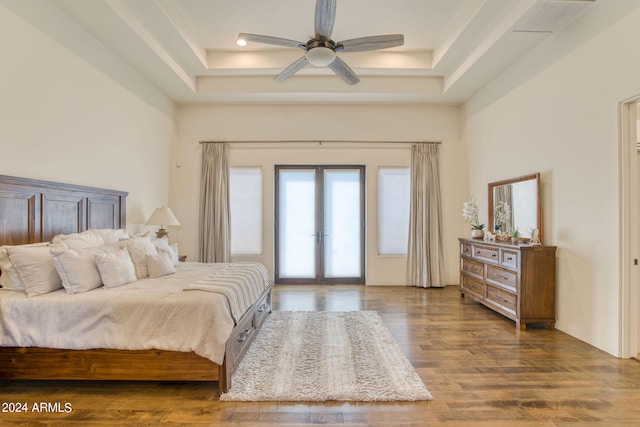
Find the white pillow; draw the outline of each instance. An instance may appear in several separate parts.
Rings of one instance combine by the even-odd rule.
[[[11,263],[6,249],[3,245],[0,249],[0,285],[5,289],[17,290],[24,291],[24,285],[20,281],[17,272]]]
[[[173,243],[175,244],[169,245],[167,249],[164,249],[156,247],[159,254],[165,253],[169,256],[173,264],[176,268],[179,264],[179,259],[177,243]]]
[[[134,266],[127,249],[123,248],[115,252],[102,252],[97,254],[95,258],[102,282],[105,288],[114,288],[135,281],[136,277]]]
[[[151,243],[155,246],[157,250],[169,250],[169,245],[167,236],[164,236],[160,238],[152,238],[150,239]]]
[[[174,266],[178,266],[179,262],[179,257],[178,244],[176,243],[172,244],[171,244],[169,248],[171,253],[172,258],[174,265]]]
[[[127,248],[135,269],[136,278],[141,279],[149,276],[146,259],[146,255],[157,255],[158,253],[155,247],[147,236],[142,237],[137,237],[121,240],[120,242],[121,248]]]
[[[7,250],[10,246],[0,246],[0,286],[6,289],[21,291],[25,291],[24,283],[21,280],[15,267],[10,260]],[[43,243],[38,243],[19,245],[19,247],[30,247],[47,246],[49,242],[41,242]]]
[[[20,278],[25,287],[26,292],[29,297],[48,293],[58,289],[62,288],[62,281],[56,270],[52,257],[47,246],[25,247],[16,246],[7,248],[8,255]]]
[[[128,239],[129,237],[128,233],[124,230],[120,229],[93,229],[92,231],[97,234],[101,236],[105,244],[112,244],[117,242],[122,239]]]
[[[175,267],[172,259],[168,252],[162,251],[157,255],[146,255],[146,260],[148,267],[149,277],[152,278],[163,276],[175,273]]]
[[[62,285],[69,294],[73,294],[85,292],[102,286],[101,278],[96,263],[96,255],[103,250],[99,248],[81,248],[77,249],[50,249],[56,269],[62,281]]]
[[[77,248],[94,248],[103,246],[105,242],[101,235],[93,230],[88,230],[78,233],[56,235],[52,240],[52,243],[62,244],[68,248],[76,249]]]

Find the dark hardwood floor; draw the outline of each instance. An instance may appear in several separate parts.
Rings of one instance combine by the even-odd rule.
[[[216,383],[0,381],[0,425],[68,425],[97,426],[138,425],[232,426],[337,425],[366,426],[606,426],[640,426],[640,363],[631,359],[624,360],[613,357],[559,331],[532,327],[525,331],[518,330],[514,323],[468,299],[461,298],[457,288],[423,289],[396,287],[330,286],[277,286],[274,295],[274,310],[377,310],[435,398],[431,402],[383,403],[330,402],[322,404],[286,403],[236,403],[218,402],[219,393]],[[26,403],[29,412],[5,412],[12,403]],[[33,412],[34,405],[43,412]]]

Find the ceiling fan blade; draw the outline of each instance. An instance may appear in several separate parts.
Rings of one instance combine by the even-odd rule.
[[[317,0],[315,14],[315,33],[316,37],[321,36],[330,39],[334,27],[336,11],[336,0]]]
[[[279,74],[275,78],[276,81],[283,81],[287,79],[301,69],[305,67],[308,62],[306,56],[303,56],[297,60],[286,68]]]
[[[364,37],[346,40],[337,43],[335,51],[353,52],[358,51],[367,51],[376,50],[400,46],[404,44],[404,35],[400,34],[392,34],[388,35],[383,35]]]
[[[360,80],[353,70],[342,60],[338,57],[336,57],[333,62],[328,65],[331,69],[349,85],[353,85],[359,82]]]
[[[244,40],[248,42],[254,42],[281,46],[298,48],[302,49],[306,51],[306,43],[301,42],[293,40],[276,37],[260,35],[245,33],[238,34],[238,39]]]

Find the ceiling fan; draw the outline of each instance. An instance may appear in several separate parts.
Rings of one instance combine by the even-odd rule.
[[[270,36],[242,33],[238,35],[238,43],[254,42],[302,49],[306,52],[304,56],[294,62],[276,76],[275,81],[283,81],[290,77],[309,63],[318,66],[327,66],[346,82],[351,85],[358,83],[360,79],[350,67],[342,60],[336,56],[336,52],[349,52],[379,50],[404,45],[404,35],[400,34],[381,35],[357,38],[336,42],[331,39],[335,19],[336,7],[336,0],[317,0],[315,12],[315,36],[305,43],[293,40]]]

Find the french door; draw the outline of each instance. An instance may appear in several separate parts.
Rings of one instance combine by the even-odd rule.
[[[364,190],[365,166],[286,166],[276,165],[275,170],[275,275],[276,283],[364,283],[365,278],[364,249],[365,223],[364,210]]]

